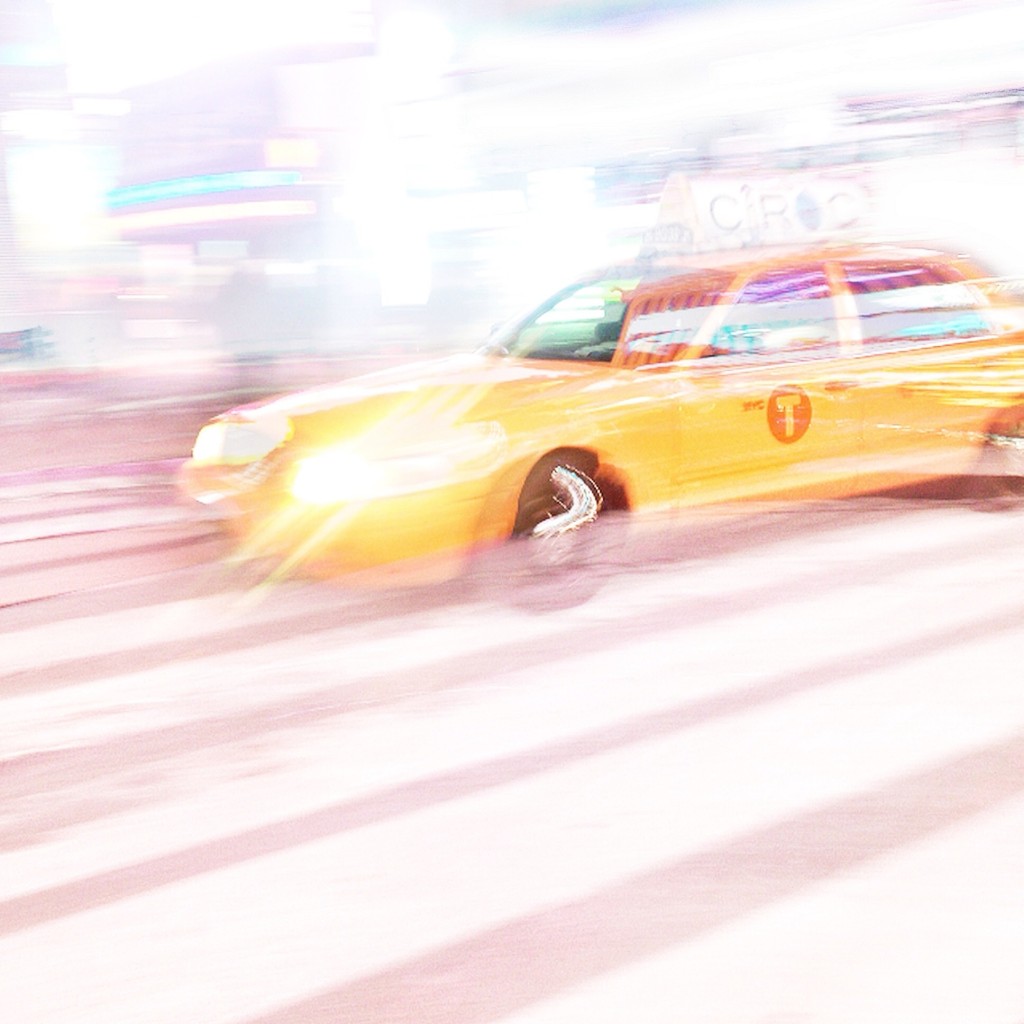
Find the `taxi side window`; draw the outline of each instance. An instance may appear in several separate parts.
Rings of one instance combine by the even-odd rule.
[[[509,341],[508,348],[512,355],[538,359],[583,359],[608,362],[613,356],[626,308],[624,294],[638,283],[634,280],[616,279],[585,284],[570,290],[519,330],[518,334]]]
[[[864,344],[868,346],[949,339],[953,340],[979,337],[991,333],[992,329],[973,289],[956,268],[942,264],[884,263],[853,263],[844,268],[860,319]]]
[[[838,336],[834,305],[825,271],[820,267],[793,267],[764,273],[750,280],[743,288],[721,324],[710,340],[705,356],[744,355],[779,355],[785,353],[797,353],[806,355],[829,354],[836,347]]]
[[[696,339],[710,312],[722,299],[729,282],[727,274],[703,274],[699,277],[662,292],[658,292],[636,299],[632,305],[627,334],[623,346],[624,365],[635,366],[666,363],[674,360]]]

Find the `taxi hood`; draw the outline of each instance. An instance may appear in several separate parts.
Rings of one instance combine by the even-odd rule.
[[[405,422],[408,430],[416,429],[416,423],[455,423],[464,419],[490,419],[532,403],[554,402],[562,408],[562,401],[616,374],[607,363],[545,362],[482,354],[469,354],[417,362],[245,405],[233,410],[230,416],[252,421],[287,417],[293,424],[296,439],[316,439],[318,435],[359,430],[385,420]]]

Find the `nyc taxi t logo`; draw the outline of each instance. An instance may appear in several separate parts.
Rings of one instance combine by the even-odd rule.
[[[767,402],[767,422],[773,436],[782,443],[787,444],[800,440],[808,430],[811,420],[811,401],[803,390],[795,386],[784,386],[773,391]]]

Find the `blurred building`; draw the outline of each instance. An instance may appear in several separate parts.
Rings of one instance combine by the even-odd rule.
[[[1,0],[0,5],[0,331],[19,322],[22,314],[30,314],[35,301],[33,276],[27,270],[31,255],[30,239],[23,236],[21,222],[31,199],[20,186],[18,169],[26,163],[49,166],[65,136],[70,100],[55,28],[47,0]]]
[[[119,320],[127,348],[141,352],[179,344],[256,351],[393,343],[425,333],[473,336],[523,301],[596,264],[665,248],[737,246],[854,231],[945,234],[1004,247],[1017,214],[1005,209],[1021,185],[1024,26],[1007,0],[864,0],[853,17],[846,6],[791,0],[754,4],[691,0],[436,0],[411,7],[400,0],[350,0],[337,6],[331,35],[232,56],[111,95],[69,97],[44,0],[6,0],[0,38],[28,41],[5,49],[2,132],[8,187],[0,204],[0,261],[21,283],[8,291],[59,310],[98,310]],[[976,225],[999,224],[1000,237],[983,238]]]

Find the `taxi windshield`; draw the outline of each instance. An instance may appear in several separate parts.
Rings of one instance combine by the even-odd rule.
[[[484,349],[489,353],[541,360],[576,360],[609,362],[615,353],[626,310],[626,297],[639,283],[640,277],[616,277],[574,285],[560,292],[537,310],[495,334]]]

